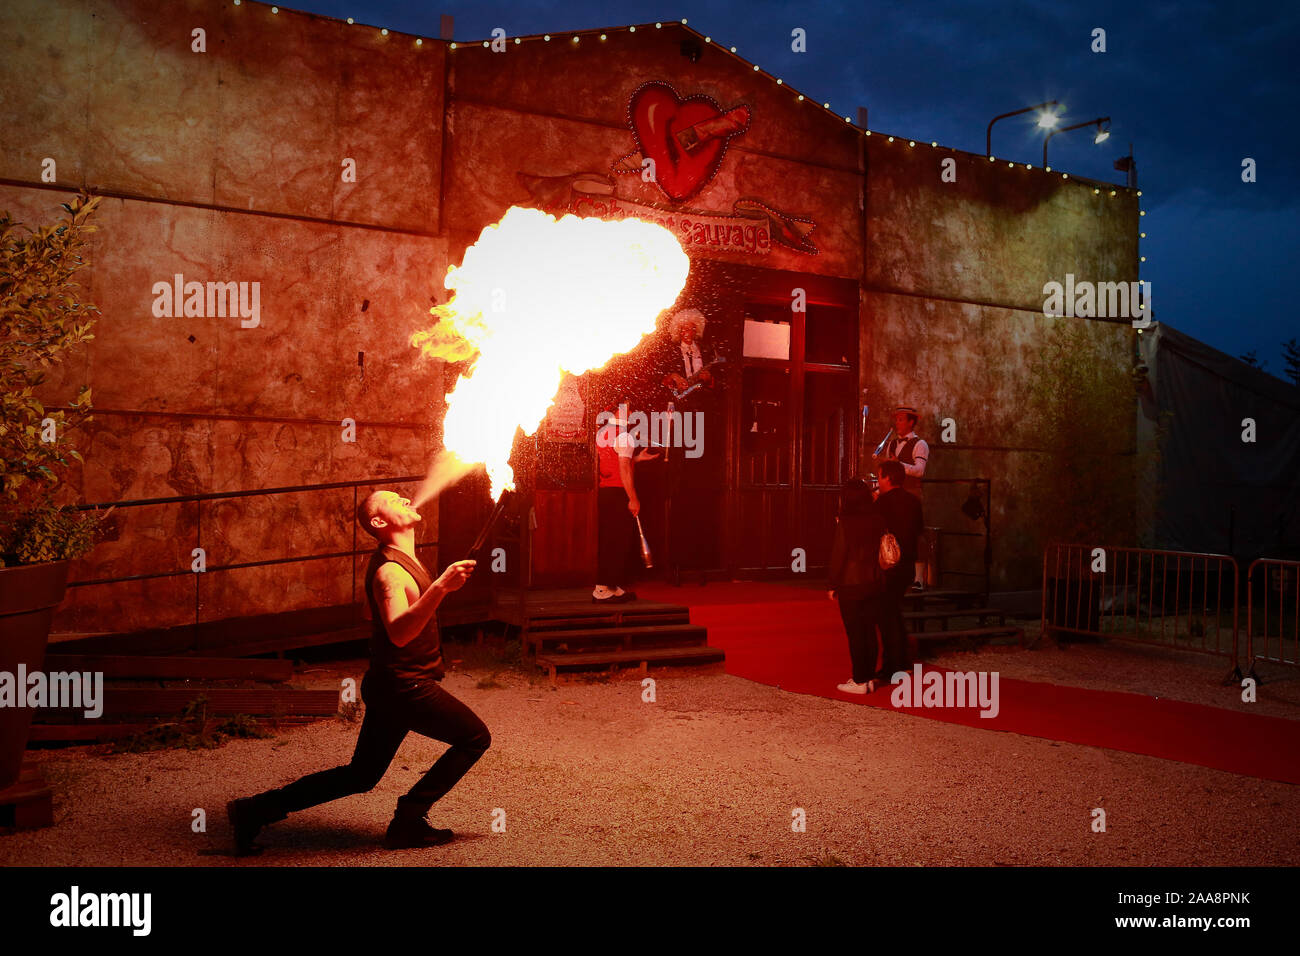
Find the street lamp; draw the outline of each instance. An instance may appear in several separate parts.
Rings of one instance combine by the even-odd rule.
[[[1045,138],[1043,152],[1043,166],[1047,167],[1047,155],[1048,145],[1052,137],[1060,133],[1095,125],[1094,144],[1100,144],[1110,137],[1109,125],[1110,117],[1095,119],[1053,131]]]
[[[1054,100],[1002,114],[993,118],[988,125],[986,136],[986,156],[992,156],[991,143],[991,133],[993,125],[1000,120],[1036,110],[1043,110],[1050,106],[1059,106],[1059,102]],[[1037,124],[1040,128],[1049,129],[1059,121],[1059,113],[1044,112],[1040,116]]]

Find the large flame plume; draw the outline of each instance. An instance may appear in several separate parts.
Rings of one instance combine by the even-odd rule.
[[[577,375],[603,367],[613,356],[629,351],[654,330],[657,316],[674,303],[685,284],[690,263],[678,240],[664,227],[634,219],[611,221],[567,215],[560,219],[535,209],[512,207],[498,223],[488,226],[466,252],[461,267],[449,267],[444,286],[455,293],[448,303],[430,310],[439,320],[432,328],[413,335],[412,344],[434,358],[472,362],[448,397],[443,436],[446,452],[417,497],[417,505],[480,462],[486,465],[494,500],[515,485],[508,460],[517,430],[533,435],[551,407],[565,372]]]

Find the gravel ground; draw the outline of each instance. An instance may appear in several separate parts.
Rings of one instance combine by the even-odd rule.
[[[771,688],[714,671],[656,670],[657,703],[642,703],[639,674],[559,686],[510,670],[495,676],[502,687],[478,688],[483,671],[450,674],[444,685],[482,716],[495,737],[490,751],[429,816],[435,825],[456,829],[459,839],[440,849],[388,852],[378,845],[396,799],[439,754],[443,746],[411,734],[377,790],[293,815],[263,833],[269,851],[257,858],[232,857],[225,801],[349,760],[359,725],[341,719],[286,730],[274,739],[232,741],[215,750],[112,755],[91,747],[34,751],[56,791],[55,827],[0,837],[0,863],[15,865],[730,865],[1294,865],[1300,862],[1300,787],[1131,754],[971,728]],[[1111,689],[1145,690],[1228,707],[1236,697],[1217,684],[1218,662],[1176,660],[1142,648],[1075,646],[1067,650],[998,648],[944,657],[940,663],[965,669],[998,668],[1004,675]],[[1264,685],[1258,711],[1300,718],[1295,679]],[[365,666],[360,661],[310,667],[296,686],[331,686]],[[1107,833],[1091,832],[1092,809],[1106,809]],[[206,810],[207,832],[192,832],[193,809]],[[806,832],[792,832],[792,811],[806,813]],[[492,813],[505,810],[506,832],[492,832]],[[1146,686],[1133,686],[1140,663]]]

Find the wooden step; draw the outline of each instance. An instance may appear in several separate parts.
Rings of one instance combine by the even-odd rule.
[[[103,688],[103,715],[99,719],[124,716],[166,716],[179,717],[187,706],[201,695],[207,698],[206,716],[227,716],[241,714],[253,716],[333,716],[339,709],[339,690],[323,690],[196,688],[170,689],[139,688]],[[48,724],[76,724],[86,720],[83,709],[55,709],[43,708],[34,711],[34,722]]]
[[[538,666],[547,669],[553,680],[558,669],[587,669],[611,667],[621,664],[640,664],[643,669],[650,663],[667,664],[700,664],[720,662],[726,658],[723,649],[708,646],[685,647],[649,648],[626,650],[584,653],[539,655],[536,659]]]
[[[30,728],[29,743],[50,743],[97,742],[115,740],[146,732],[156,726],[158,722],[104,723],[98,720],[86,720],[80,723],[60,724],[46,724],[34,723]],[[288,717],[271,719],[263,718],[258,721],[263,727],[273,723],[275,727],[299,726],[317,722],[322,716],[312,717]]]
[[[207,657],[241,657],[349,642],[368,640],[371,633],[371,626],[367,624],[325,632],[269,638],[242,643],[217,646],[198,651],[196,656]]]
[[[186,656],[154,657],[129,655],[89,654],[51,654],[46,655],[44,670],[48,672],[85,672],[102,673],[105,679],[199,679],[214,680],[227,679],[284,682],[293,677],[292,661]]]
[[[537,648],[539,652],[557,653],[556,644],[583,645],[619,643],[623,648],[659,646],[698,646],[707,643],[707,629],[702,626],[685,624],[640,626],[597,629],[581,629],[530,633],[527,637],[529,645]]]
[[[964,607],[973,606],[987,599],[982,593],[955,589],[929,589],[922,591],[905,591],[903,597],[904,602],[921,607],[925,606],[932,602],[940,602],[951,606]]]
[[[1000,625],[961,630],[928,632],[917,632],[908,635],[909,646],[914,656],[921,656],[925,653],[933,653],[949,644],[958,643],[983,643],[997,637],[1014,636],[1023,644],[1024,640],[1024,633],[1021,627],[1014,625]]]
[[[530,617],[527,622],[529,633],[563,629],[620,627],[624,625],[679,624],[689,624],[689,608],[674,609],[667,610],[629,612],[600,609],[598,614],[548,617]]]
[[[1002,609],[983,607],[985,608],[939,608],[904,611],[902,615],[905,621],[912,622],[941,621],[945,623],[950,619],[965,617],[976,617],[979,623],[983,627],[987,618],[996,618],[999,625],[1005,624],[1006,614]]]

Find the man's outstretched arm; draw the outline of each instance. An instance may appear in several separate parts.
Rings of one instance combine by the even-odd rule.
[[[376,574],[374,583],[375,597],[390,640],[397,646],[404,646],[416,638],[425,628],[443,599],[447,594],[462,587],[474,569],[476,561],[466,560],[452,563],[433,584],[412,602],[408,593],[417,590],[414,580],[409,573],[398,564],[391,562],[384,564]]]

